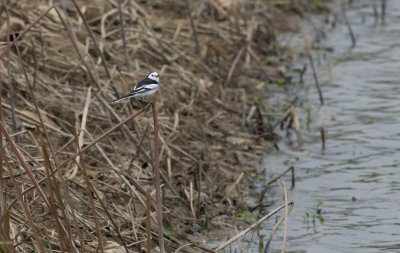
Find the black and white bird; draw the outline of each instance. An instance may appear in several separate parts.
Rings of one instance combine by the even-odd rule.
[[[147,97],[152,95],[158,90],[159,84],[159,76],[157,72],[151,72],[148,76],[137,84],[131,92],[127,95],[112,101],[112,103],[116,103],[122,101],[122,100],[134,97]]]

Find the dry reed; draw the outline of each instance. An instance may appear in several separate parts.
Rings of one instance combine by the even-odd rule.
[[[271,134],[271,126],[264,122],[264,117],[268,117],[268,105],[260,103],[267,94],[265,87],[257,87],[260,82],[276,84],[276,68],[284,62],[274,48],[275,34],[283,30],[295,30],[293,10],[303,12],[302,5],[286,4],[276,6],[272,3],[256,1],[196,1],[176,1],[62,0],[48,7],[47,1],[5,0],[0,10],[1,18],[0,43],[0,129],[0,186],[1,236],[6,243],[3,248],[8,252],[48,251],[89,252],[137,252],[156,245],[155,240],[165,241],[166,252],[171,252],[188,242],[198,243],[201,232],[198,225],[203,218],[211,225],[215,217],[235,214],[248,207],[241,200],[251,179],[247,175],[258,166],[260,156],[274,147],[264,139]],[[115,105],[107,104],[120,94],[125,93],[150,71],[160,71],[161,85],[157,96],[158,122],[152,122],[148,106],[135,100]],[[156,189],[153,182],[153,172],[161,174],[160,188]],[[158,210],[158,229],[151,213],[151,205]],[[155,130],[154,148],[148,135],[153,123]],[[156,197],[147,195],[145,189],[157,190]],[[254,117],[245,109],[256,105]]]

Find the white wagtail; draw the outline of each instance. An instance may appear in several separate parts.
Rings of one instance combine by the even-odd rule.
[[[137,97],[146,97],[152,95],[158,90],[159,84],[159,76],[157,72],[152,72],[144,79],[137,84],[131,92],[127,95],[112,101],[112,103],[116,103],[128,98]]]

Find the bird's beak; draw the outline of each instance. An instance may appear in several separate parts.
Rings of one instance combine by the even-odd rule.
[[[156,76],[157,77],[159,77],[158,73]]]

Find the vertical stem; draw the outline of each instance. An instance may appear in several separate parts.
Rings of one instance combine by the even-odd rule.
[[[155,177],[156,199],[156,207],[158,228],[159,238],[159,243],[160,253],[164,253],[165,252],[164,247],[163,230],[162,217],[162,203],[161,196],[160,179],[159,158],[159,147],[158,126],[158,120],[155,105],[155,103],[152,104],[152,109],[154,125],[154,148],[155,170]]]
[[[346,13],[345,6],[342,7],[342,8],[344,20],[345,20],[345,23],[347,27],[351,38],[352,43],[352,47],[353,49],[356,45],[356,40],[355,36],[351,27],[351,25],[347,18]]]
[[[201,186],[202,174],[202,170],[203,164],[202,166],[202,161],[204,158],[202,155],[202,160],[199,161],[198,166],[198,179],[197,177],[198,183],[198,187],[197,191],[198,191],[197,201],[196,216],[198,217],[200,216],[200,212],[201,200],[200,202],[201,196]]]
[[[293,167],[291,167],[291,176],[292,190],[294,188],[295,184],[295,168]]]
[[[15,104],[15,96],[16,98],[15,89],[13,85],[12,86],[13,79],[12,81],[11,60],[11,46],[10,48],[11,40],[11,35],[14,41],[17,37],[13,31],[11,31],[10,24],[10,16],[7,4],[5,0],[3,0],[3,4],[5,7],[7,19],[7,28],[6,37],[7,45],[9,46],[7,50],[7,65],[8,81],[8,85],[10,92],[11,103],[12,121],[14,134],[18,132],[16,117]],[[19,142],[19,138],[18,134],[15,138],[15,139],[17,143]]]
[[[285,184],[282,179],[279,179],[279,181],[283,189],[284,193],[285,210],[284,217],[284,233],[283,238],[284,236],[282,248],[281,250],[281,253],[284,253],[285,251],[286,244],[287,238],[287,226],[288,208],[288,197],[287,190]]]
[[[379,17],[377,4],[376,0],[373,1],[373,7],[372,5],[373,9],[373,11],[375,22],[375,26],[378,22]]]
[[[312,55],[310,42],[308,38],[306,37],[304,37],[304,41],[305,47],[310,63],[312,69],[316,87],[317,88],[320,100],[321,106],[324,105],[324,101],[321,89],[320,88],[318,78],[315,67]]]
[[[386,7],[386,0],[382,0],[381,5],[381,19],[382,25],[385,25],[385,21]]]
[[[126,40],[125,31],[123,20],[123,15],[122,11],[121,2],[123,0],[118,0],[118,7],[120,23],[121,34],[123,45],[124,50],[126,67],[127,67],[128,71],[132,70],[131,69],[129,57],[127,48],[127,44]]]
[[[4,196],[3,185],[3,164],[2,155],[0,155],[0,220],[3,220],[4,210],[4,205],[3,205],[5,200]],[[1,80],[1,71],[0,73],[0,123],[2,123],[2,95],[1,97],[2,91],[2,84],[3,84]],[[0,153],[3,152],[3,135],[1,131],[0,134]]]
[[[191,11],[190,4],[189,0],[186,0],[186,6],[188,13],[193,34],[193,38],[196,46],[196,53],[199,54],[200,52],[200,46],[197,34],[197,32],[192,15]]]
[[[77,138],[75,138],[76,144],[77,146],[80,159],[80,163],[81,169],[87,188],[87,193],[89,200],[89,202],[91,209],[95,226],[98,242],[98,247],[100,250],[100,252],[104,253],[104,248],[105,250],[104,243],[102,237],[100,228],[100,224],[97,213],[93,197],[95,191],[91,186],[91,185],[87,172],[82,154],[82,151],[79,145]]]
[[[146,193],[146,203],[147,207],[146,214],[146,230],[147,236],[146,245],[147,253],[151,253],[152,246],[151,235],[151,213],[150,194],[150,190],[151,189],[147,188]]]
[[[4,207],[3,203],[4,199],[3,182],[3,164],[2,155],[0,155],[0,220],[4,219],[3,218],[4,212]],[[2,86],[3,84],[1,76],[1,70],[0,72],[0,123],[3,123],[2,114]],[[0,153],[3,152],[3,135],[1,131],[0,134]]]
[[[316,86],[318,91],[319,96],[321,105],[324,105],[324,101],[321,89],[319,85],[318,77],[316,71],[313,60],[310,50],[308,50],[308,54],[309,58],[313,73],[313,78],[314,76]]]
[[[291,114],[292,120],[294,124],[295,132],[297,137],[298,143],[299,148],[303,143],[303,142],[300,130],[300,126],[299,117],[298,119],[296,108],[293,106],[291,106]]]

